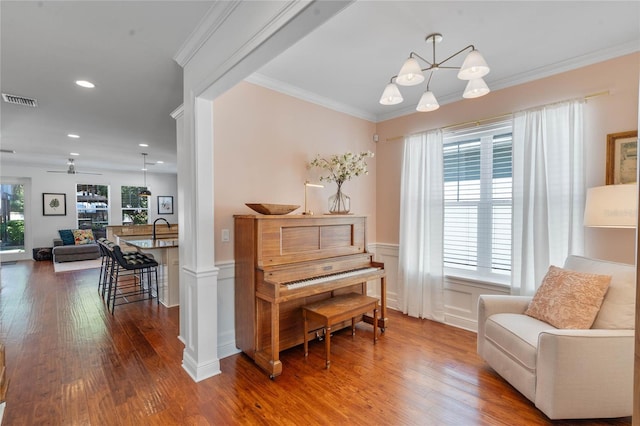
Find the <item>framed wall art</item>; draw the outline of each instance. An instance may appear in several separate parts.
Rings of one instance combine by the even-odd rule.
[[[638,135],[637,130],[610,134],[607,135],[606,162],[606,184],[624,184],[636,182],[637,170],[637,137]]]
[[[43,193],[43,216],[66,216],[66,194],[62,193]]]
[[[158,214],[161,215],[165,215],[172,214],[174,213],[173,206],[173,196],[159,196],[157,197],[158,205]]]

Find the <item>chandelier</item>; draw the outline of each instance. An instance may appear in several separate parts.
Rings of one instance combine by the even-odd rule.
[[[469,45],[450,56],[440,62],[436,62],[436,44],[442,41],[443,36],[437,32],[426,36],[425,41],[433,46],[432,61],[429,61],[412,51],[397,75],[393,76],[385,88],[379,102],[383,105],[395,105],[402,102],[403,98],[396,84],[403,86],[412,86],[420,84],[425,80],[424,72],[429,72],[426,89],[416,108],[417,111],[426,112],[437,110],[440,106],[434,94],[429,87],[435,71],[442,70],[458,70],[457,78],[468,81],[463,94],[463,98],[477,98],[485,95],[491,91],[482,78],[489,73],[490,69],[482,56],[473,45]],[[442,66],[450,60],[467,51],[469,51],[461,67]],[[422,68],[418,59],[427,64],[427,68]]]

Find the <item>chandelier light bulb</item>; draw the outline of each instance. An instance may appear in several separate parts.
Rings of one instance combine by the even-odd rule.
[[[379,103],[383,105],[395,105],[400,103],[404,100],[396,84],[390,82],[385,88],[381,97]]]
[[[482,78],[476,78],[478,79],[469,80],[462,97],[469,99],[470,98],[477,98],[489,94],[490,90],[487,85]]]
[[[466,57],[458,73],[457,77],[462,80],[471,80],[481,78],[488,74],[490,70],[486,62],[480,53],[476,50],[472,50]]]
[[[424,81],[424,77],[420,66],[418,62],[415,58],[409,57],[405,62],[401,68],[396,79],[396,83],[403,86],[412,86],[420,84]]]
[[[416,110],[422,112],[428,112],[437,110],[440,106],[433,92],[429,91],[425,91],[420,100],[417,106]]]

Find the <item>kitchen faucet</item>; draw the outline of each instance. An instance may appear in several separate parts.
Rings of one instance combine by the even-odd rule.
[[[155,240],[156,240],[156,223],[161,220],[162,220],[167,223],[168,229],[171,229],[171,226],[169,222],[164,218],[157,218],[153,223],[153,230],[152,239]]]

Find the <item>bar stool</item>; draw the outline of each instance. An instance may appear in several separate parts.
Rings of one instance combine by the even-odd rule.
[[[105,290],[108,284],[109,275],[111,266],[111,258],[108,247],[114,244],[105,238],[103,237],[97,240],[97,243],[100,249],[101,257],[101,266],[98,284],[98,291],[101,295],[104,300]]]
[[[119,305],[152,299],[154,297],[153,292],[152,279],[155,279],[155,295],[158,304],[158,276],[157,271],[158,263],[150,257],[142,253],[136,252],[123,253],[120,246],[114,244],[113,246],[106,246],[110,257],[110,264],[108,281],[107,300],[107,307],[113,315],[116,304]]]

